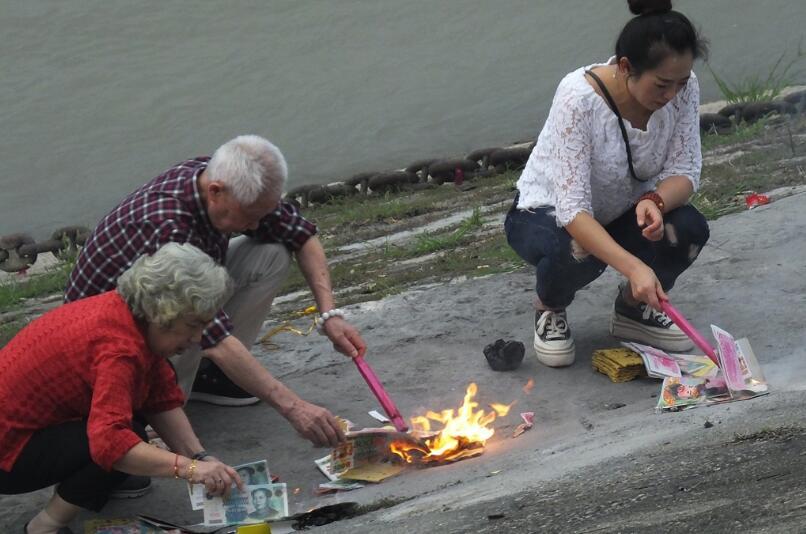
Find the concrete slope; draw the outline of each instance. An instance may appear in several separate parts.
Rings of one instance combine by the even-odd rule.
[[[585,530],[587,524],[605,524],[594,515],[571,523],[553,523],[527,513],[552,509],[561,497],[566,517],[577,509],[567,503],[593,500],[584,482],[590,476],[604,485],[617,483],[636,457],[635,470],[658,461],[650,456],[672,445],[695,443],[698,435],[717,436],[711,445],[722,446],[734,432],[756,431],[782,413],[780,424],[800,416],[806,384],[804,312],[806,297],[806,251],[802,229],[806,223],[806,195],[799,194],[750,211],[724,217],[712,223],[712,239],[694,266],[680,280],[671,295],[674,303],[703,332],[713,323],[750,340],[772,386],[774,392],[765,398],[673,414],[654,414],[659,382],[647,379],[617,385],[591,370],[590,357],[594,349],[618,345],[608,334],[608,321],[619,277],[611,270],[579,293],[568,311],[577,346],[577,363],[566,369],[550,369],[538,364],[531,352],[533,275],[528,271],[422,287],[379,301],[349,307],[348,314],[369,342],[368,358],[405,415],[458,406],[469,381],[478,383],[481,403],[518,401],[511,415],[496,422],[497,431],[483,456],[442,467],[408,471],[380,484],[330,497],[316,497],[312,491],[323,479],[312,462],[327,451],[311,449],[269,406],[227,409],[191,403],[188,412],[206,448],[231,464],[267,457],[272,470],[298,492],[289,499],[292,513],[335,502],[406,502],[320,529],[324,532],[431,532],[442,523],[447,531],[530,532],[545,524],[547,529]],[[316,335],[306,338],[284,333],[275,338],[281,350],[257,350],[263,363],[302,396],[364,426],[375,423],[365,412],[378,407],[352,363],[331,349],[326,339]],[[155,480],[155,490],[140,500],[111,502],[102,515],[119,518],[144,513],[187,522],[201,521],[201,513],[189,510],[185,485],[173,479]],[[482,347],[498,338],[523,340],[528,356],[517,372],[493,373],[482,356]],[[32,494],[0,497],[0,531],[16,531],[46,502],[47,490]],[[535,411],[536,427],[515,440],[509,437],[519,421],[517,411]],[[524,521],[501,530],[486,516],[499,508],[510,514],[499,521]],[[640,527],[608,518],[615,531]],[[702,433],[706,418],[717,426],[713,433]],[[531,377],[535,388],[527,395],[521,389]],[[636,489],[634,494],[655,495],[656,489]],[[500,508],[519,499],[524,508]],[[717,512],[723,502],[702,505]]]

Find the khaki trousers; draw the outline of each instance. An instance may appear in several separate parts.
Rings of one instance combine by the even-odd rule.
[[[233,335],[249,349],[254,344],[261,327],[267,316],[273,300],[289,272],[292,257],[284,245],[271,243],[263,244],[245,236],[239,236],[230,240],[225,267],[233,280],[235,289],[233,296],[222,307],[231,319],[234,326]],[[188,399],[196,376],[202,361],[203,353],[201,347],[195,347],[170,358],[178,376],[179,384]]]

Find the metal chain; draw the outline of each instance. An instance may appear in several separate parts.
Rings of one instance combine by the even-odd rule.
[[[460,158],[427,159],[414,162],[402,170],[360,173],[346,180],[325,185],[301,185],[292,189],[286,193],[285,198],[306,209],[310,203],[321,204],[338,197],[357,195],[382,194],[388,191],[400,191],[441,185],[446,182],[453,182],[496,174],[511,169],[523,168],[535,143],[524,143],[504,147],[494,147],[475,150]]]
[[[22,233],[12,234],[0,237],[0,270],[7,272],[18,272],[30,268],[36,261],[39,254],[50,252],[61,258],[68,257],[77,253],[78,247],[84,245],[90,232],[88,228],[81,226],[68,226],[56,230],[49,239],[37,243],[30,235]]]

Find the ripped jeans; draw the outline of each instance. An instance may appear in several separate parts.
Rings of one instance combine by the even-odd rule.
[[[608,265],[589,254],[579,261],[572,256],[572,238],[565,229],[557,225],[553,206],[540,207],[529,210],[516,209],[517,197],[506,217],[505,230],[508,242],[520,257],[536,268],[536,289],[538,297],[544,306],[553,309],[564,309],[571,303],[577,291],[600,276]],[[680,274],[691,265],[709,238],[709,229],[705,217],[692,205],[685,205],[664,214],[664,236],[660,241],[652,242],[644,238],[636,221],[635,209],[631,209],[603,227],[618,244],[652,268],[665,291],[669,291]]]

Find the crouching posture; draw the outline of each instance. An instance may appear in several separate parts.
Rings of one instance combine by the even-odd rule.
[[[705,46],[687,17],[671,9],[670,0],[630,0],[630,9],[637,15],[627,23],[617,40],[615,54],[608,62],[577,69],[561,80],[548,117],[517,186],[519,194],[504,223],[509,244],[523,259],[536,267],[536,303],[534,347],[539,361],[549,366],[571,365],[576,353],[565,311],[577,291],[597,278],[610,265],[627,278],[615,301],[610,333],[676,352],[690,349],[691,343],[660,309],[660,299],[666,299],[678,276],[690,266],[710,236],[705,217],[687,202],[698,186],[702,162],[698,116],[699,88],[692,70],[693,61],[705,53]]]
[[[233,483],[244,488],[235,470],[205,453],[183,410],[184,396],[167,358],[200,341],[201,333],[231,293],[231,282],[225,269],[193,245],[169,243],[150,256],[142,256],[120,277],[117,289],[62,306],[31,322],[0,351],[0,471],[0,495],[25,493],[56,484],[55,493],[44,509],[25,526],[28,534],[71,532],[67,526],[81,508],[98,512],[107,501],[110,492],[130,474],[176,478],[204,484],[210,494],[225,494]],[[151,424],[173,453],[147,444],[144,424]]]

